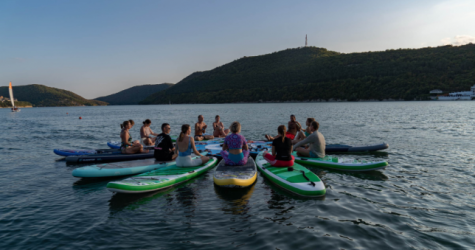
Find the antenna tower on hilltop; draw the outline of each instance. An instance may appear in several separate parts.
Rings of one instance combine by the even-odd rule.
[[[305,42],[305,48],[307,45],[307,35],[306,33]]]

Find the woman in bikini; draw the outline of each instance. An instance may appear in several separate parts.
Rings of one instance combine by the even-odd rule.
[[[224,125],[223,124],[220,120],[220,116],[218,114],[215,118],[215,122],[213,124],[214,131],[213,134],[214,137],[226,137],[230,130],[228,129],[224,129]]]
[[[151,135],[155,136],[159,135],[152,131],[150,127],[151,125],[151,121],[148,119],[146,119],[143,123],[143,125],[140,130],[140,132],[141,138],[145,145],[153,145],[155,142],[155,138],[149,136],[151,136]]]
[[[124,121],[121,125],[122,130],[120,135],[121,139],[121,152],[124,154],[146,153],[150,152],[148,151],[150,150],[144,150],[143,147],[138,140],[134,141],[133,141],[131,136],[130,135],[129,131],[132,126],[130,122],[131,121]]]

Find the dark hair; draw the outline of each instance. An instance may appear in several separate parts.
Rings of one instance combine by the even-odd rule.
[[[132,126],[136,124],[135,123],[131,118],[129,121]]]
[[[295,117],[295,115],[291,114],[290,117]]]
[[[315,122],[315,118],[307,118],[307,121],[310,125],[314,120]]]
[[[217,115],[214,117],[217,118],[221,116]]]
[[[184,124],[183,126],[182,124],[181,131],[181,132],[179,136],[179,140],[177,141],[181,142],[183,139],[185,135],[190,127],[190,125],[188,124]]]
[[[161,125],[161,129],[164,130],[165,127],[169,125],[168,123],[164,123]]]
[[[319,128],[319,123],[317,121],[313,121],[311,124],[311,125],[314,129],[316,132]]]
[[[284,142],[286,137],[285,136],[286,132],[286,128],[285,125],[280,125],[278,128],[278,132],[280,136],[281,134],[282,140],[282,142]]]
[[[151,120],[150,119],[146,119],[143,123],[144,125],[147,124],[151,124]]]
[[[120,125],[121,129],[123,129],[128,125],[131,123],[129,121],[125,121],[121,124]]]

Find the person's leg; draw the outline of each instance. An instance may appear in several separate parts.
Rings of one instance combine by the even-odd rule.
[[[150,138],[146,138],[143,140],[144,144],[148,146],[153,144],[151,139]]]
[[[195,136],[194,140],[195,138],[195,141],[201,141],[205,138],[202,136]]]
[[[224,131],[224,135],[225,137],[228,133],[229,135],[230,129],[225,129]]]
[[[222,150],[220,153],[222,158],[224,159],[226,165],[234,165],[234,164],[229,158],[229,152],[225,150]]]
[[[175,154],[173,151],[171,158],[171,160],[176,160],[176,159],[178,156],[178,154]]]
[[[201,163],[202,164],[204,164],[208,162],[210,158],[206,156],[202,156],[200,157]]]
[[[210,135],[205,135],[204,138],[208,140],[213,139],[214,139],[214,136]]]
[[[299,147],[299,148],[296,149],[297,153],[298,156],[307,157],[309,157],[310,156],[309,151],[309,149]]]
[[[269,153],[265,153],[264,155],[264,159],[269,163],[272,165],[275,164],[275,157],[273,156]]]

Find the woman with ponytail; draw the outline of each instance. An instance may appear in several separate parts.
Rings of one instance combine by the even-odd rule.
[[[194,139],[190,136],[191,132],[191,127],[187,124],[183,124],[181,130],[181,132],[177,141],[175,149],[178,156],[176,159],[176,165],[182,167],[189,167],[198,166],[203,164],[209,161],[210,157],[203,156],[196,150],[195,143]],[[192,150],[195,155],[200,156],[200,158],[192,158],[191,156]]]
[[[247,142],[244,136],[240,135],[241,130],[241,126],[239,122],[236,121],[231,124],[230,130],[231,132],[224,140],[223,149],[220,153],[222,157],[225,161],[226,165],[231,166],[241,166],[246,164],[248,160],[249,156],[249,152]]]
[[[145,145],[153,145],[155,142],[155,138],[151,137],[151,135],[157,136],[159,135],[155,133],[151,130],[150,125],[151,127],[151,123],[150,119],[146,119],[143,123],[143,125],[140,130],[140,132],[141,138]]]
[[[279,167],[288,167],[293,166],[294,162],[294,156],[291,155],[293,150],[292,143],[291,139],[285,136],[287,132],[285,125],[280,125],[278,128],[279,137],[274,139],[272,145],[272,155],[268,153],[264,153],[264,159],[268,161],[272,166]]]
[[[133,142],[131,137],[129,131],[132,125],[131,125],[130,121],[125,121],[120,125],[122,130],[120,135],[121,139],[121,152],[125,154],[146,153],[150,152],[147,150],[143,150],[143,147],[138,140],[137,140]]]

